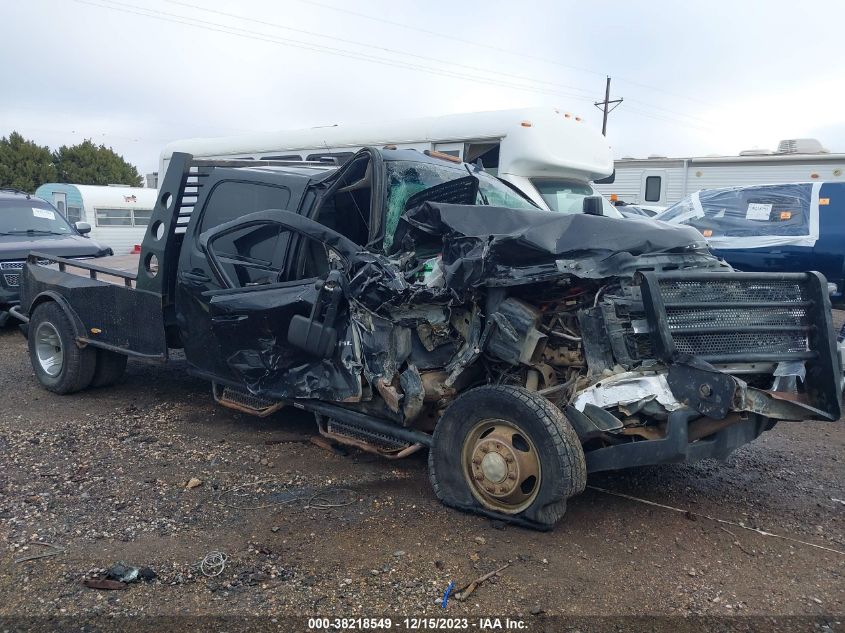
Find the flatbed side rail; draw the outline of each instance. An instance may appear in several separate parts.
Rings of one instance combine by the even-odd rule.
[[[27,257],[27,265],[43,265],[44,262],[56,263],[61,272],[67,272],[66,268],[70,267],[87,270],[91,279],[98,279],[98,274],[106,275],[122,279],[126,287],[132,288],[134,283],[137,279],[137,273],[123,271],[109,268],[92,263],[88,260],[82,260],[65,258],[38,252],[31,252]]]

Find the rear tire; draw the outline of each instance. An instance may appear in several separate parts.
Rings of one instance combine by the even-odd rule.
[[[96,351],[96,368],[90,386],[95,388],[109,386],[119,381],[124,375],[127,364],[128,357],[126,355],[99,348]]]
[[[91,383],[96,368],[96,351],[90,347],[80,348],[76,343],[72,326],[68,317],[57,303],[51,301],[40,305],[33,312],[29,325],[28,347],[32,366],[39,381],[47,390],[60,394],[68,394],[84,389]]]
[[[586,484],[586,465],[583,451],[577,435],[561,411],[540,395],[515,386],[499,385],[475,388],[463,394],[449,406],[437,425],[429,455],[429,476],[437,497],[446,505],[520,523],[539,529],[550,529],[565,513],[567,499],[583,491]]]

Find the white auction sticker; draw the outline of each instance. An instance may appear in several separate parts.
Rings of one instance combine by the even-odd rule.
[[[760,220],[767,221],[769,220],[773,204],[753,203],[749,203],[747,208],[746,219],[751,220]]]
[[[36,208],[32,208],[32,210],[34,217],[51,220],[55,220],[55,213],[51,210]]]

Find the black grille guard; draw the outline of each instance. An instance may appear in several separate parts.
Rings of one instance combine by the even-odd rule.
[[[827,281],[821,273],[761,273],[676,271],[666,273],[640,272],[635,280],[641,287],[644,308],[650,326],[653,349],[657,358],[670,366],[670,385],[680,401],[714,410],[701,413],[716,418],[727,410],[755,412],[774,419],[797,420],[812,418],[830,420],[839,420],[842,405],[841,380],[842,372],[833,331]],[[716,371],[709,363],[746,363],[802,361],[806,367],[805,392],[797,400],[794,394],[765,391],[751,387],[735,377],[719,372],[723,379],[704,386],[706,375]]]

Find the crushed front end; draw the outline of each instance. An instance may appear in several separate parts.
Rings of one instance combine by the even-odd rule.
[[[365,375],[402,425],[431,429],[455,397],[478,384],[515,385],[542,395],[562,411],[582,442],[588,472],[712,457],[723,458],[783,420],[838,420],[841,407],[841,375],[825,278],[818,273],[768,274],[736,272],[710,253],[697,232],[657,222],[522,212],[508,209],[428,203],[405,214],[398,232],[407,252],[417,256],[427,245],[439,254],[440,282],[426,284],[407,274],[419,259],[401,252],[391,260],[401,271],[352,282],[353,319],[362,334]],[[372,292],[389,278],[411,280],[384,293]],[[354,288],[359,285],[373,295],[368,299]]]
[[[724,459],[736,448],[753,440],[780,420],[839,419],[841,406],[841,371],[833,335],[826,281],[817,273],[767,274],[695,269],[666,272],[639,272],[604,295],[595,306],[579,313],[579,320],[589,331],[605,333],[584,340],[584,350],[591,360],[588,375],[595,378],[566,405],[566,414],[585,442],[588,471],[598,471],[646,464],[693,460],[710,457]]]

